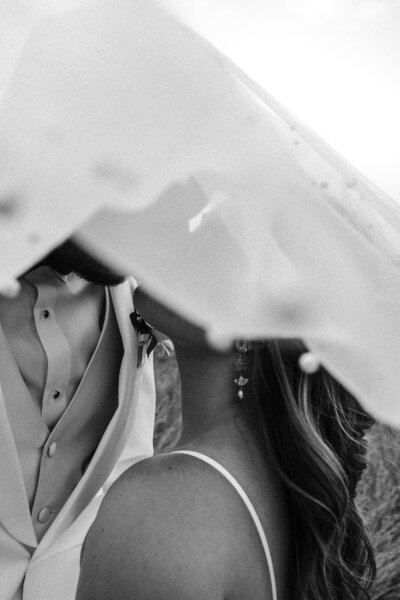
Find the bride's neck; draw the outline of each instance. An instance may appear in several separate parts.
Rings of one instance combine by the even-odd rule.
[[[237,411],[237,405],[235,388],[233,363],[236,355],[232,352],[224,353],[218,353],[209,349],[194,350],[174,344],[181,378],[182,410],[182,435],[180,441],[180,445],[188,444],[217,426],[231,419]]]

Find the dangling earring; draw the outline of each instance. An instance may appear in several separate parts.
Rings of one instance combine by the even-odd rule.
[[[246,343],[241,341],[235,342],[235,346],[239,353],[239,356],[236,362],[232,363],[235,369],[239,374],[239,376],[233,380],[237,387],[237,399],[241,401],[244,399],[244,395],[243,388],[248,384],[249,379],[243,376],[248,367],[248,357],[249,347]]]

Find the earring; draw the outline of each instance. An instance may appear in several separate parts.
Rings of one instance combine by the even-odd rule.
[[[237,388],[237,399],[241,401],[244,399],[244,395],[243,388],[248,384],[249,379],[243,376],[248,367],[248,357],[249,347],[246,343],[241,341],[235,342],[235,346],[239,353],[239,356],[236,362],[233,363],[234,369],[239,373],[238,377],[234,379],[234,383],[236,384]]]

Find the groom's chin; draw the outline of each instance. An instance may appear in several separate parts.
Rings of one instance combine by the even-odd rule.
[[[110,286],[115,286],[120,284],[125,280],[125,276],[110,269],[95,257],[88,252],[74,240],[70,238],[51,252],[38,263],[34,268],[40,266],[48,266],[52,268],[62,275],[66,275],[74,273],[86,281],[99,285]]]

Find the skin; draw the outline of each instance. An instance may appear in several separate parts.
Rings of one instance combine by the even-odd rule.
[[[117,273],[110,269],[103,263],[89,253],[73,238],[69,238],[51,252],[35,265],[31,269],[41,266],[47,266],[51,267],[63,275],[74,273],[83,279],[95,284],[107,286],[112,286],[120,284],[124,281],[125,277],[119,273]]]
[[[83,551],[77,600],[272,600],[271,588],[265,555],[256,529],[245,506],[237,493],[221,475],[209,466],[189,456],[165,454],[141,462],[131,468],[112,486],[86,539]],[[178,447],[203,452],[221,463],[239,480],[255,506],[269,541],[277,582],[279,600],[288,599],[290,531],[286,499],[277,476],[259,444],[251,408],[251,389],[246,390],[246,399],[241,407],[236,399],[232,364],[237,357],[234,349],[220,354],[208,346],[203,331],[157,303],[139,289],[135,298],[136,308],[149,323],[169,336],[174,343],[181,376],[183,431]]]

